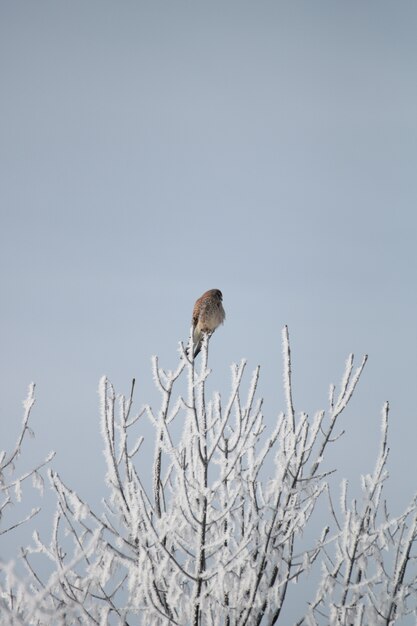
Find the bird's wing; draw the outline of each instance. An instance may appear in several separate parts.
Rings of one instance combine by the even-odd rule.
[[[193,310],[192,319],[192,323],[194,329],[198,322],[201,305],[202,297],[200,297],[195,303]]]

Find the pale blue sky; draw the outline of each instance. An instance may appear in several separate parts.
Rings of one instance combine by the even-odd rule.
[[[28,382],[37,381],[37,403],[32,422],[38,437],[28,448],[28,461],[56,448],[56,466],[63,478],[87,497],[101,495],[103,466],[98,420],[97,380],[105,372],[121,391],[128,392],[132,376],[138,378],[137,405],[155,399],[150,370],[150,355],[159,354],[163,367],[174,367],[178,341],[187,337],[193,301],[206,289],[217,287],[223,290],[227,321],[213,338],[210,357],[216,387],[227,393],[230,363],[247,357],[250,369],[260,364],[267,422],[271,424],[282,407],[280,334],[283,324],[289,324],[293,350],[296,408],[312,412],[325,405],[329,383],[339,381],[348,352],[370,356],[358,393],[344,424],[349,434],[334,448],[341,478],[372,470],[379,436],[379,413],[385,399],[392,401],[391,470],[395,505],[404,505],[417,488],[415,460],[417,345],[416,247],[417,145],[417,4],[413,1],[293,1],[221,2],[72,0],[0,2],[0,172],[2,306],[1,311],[1,441],[15,435]]]

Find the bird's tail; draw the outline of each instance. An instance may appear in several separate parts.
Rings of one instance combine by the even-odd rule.
[[[193,357],[196,358],[196,356],[200,353],[202,345],[203,337],[203,333],[194,331],[193,336]],[[189,348],[188,346],[185,350],[185,351],[188,357],[189,354]]]
[[[200,353],[202,345],[203,339],[203,333],[195,327],[193,334],[193,341],[194,355],[194,359]]]

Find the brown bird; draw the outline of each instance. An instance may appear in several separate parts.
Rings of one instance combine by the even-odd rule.
[[[225,321],[225,312],[222,303],[223,298],[222,293],[219,289],[212,289],[205,292],[196,302],[194,306],[192,318],[193,335],[194,359],[200,352],[204,334],[211,336],[217,327]]]

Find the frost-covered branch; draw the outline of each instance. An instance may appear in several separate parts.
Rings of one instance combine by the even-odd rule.
[[[21,513],[19,517],[13,521],[8,521],[7,516],[15,509],[24,507],[24,496],[22,487],[30,478],[32,485],[42,496],[44,491],[44,481],[41,470],[54,458],[53,451],[42,461],[35,464],[28,470],[18,471],[18,464],[23,451],[23,445],[28,436],[34,437],[34,433],[29,425],[30,415],[35,402],[35,386],[32,382],[29,388],[27,397],[23,404],[24,408],[23,418],[15,444],[10,452],[4,451],[0,452],[0,536],[4,542],[4,536],[33,519],[40,512],[40,507],[33,507],[29,513]],[[2,613],[6,618],[8,623],[24,623],[20,616],[24,614],[24,607],[31,605],[33,600],[26,585],[19,577],[16,572],[15,563],[4,563],[0,557],[0,623]]]
[[[27,435],[32,437],[35,435],[29,425],[29,420],[32,408],[35,402],[35,386],[33,382],[29,387],[27,398],[23,403],[24,409],[24,413],[22,422],[16,442],[11,452],[0,451],[0,522],[4,523],[3,520],[6,509],[22,501],[22,484],[30,478],[32,479],[32,485],[43,495],[44,481],[42,476],[40,470],[51,461],[55,454],[53,451],[43,460],[30,469],[17,476],[16,464],[21,456],[24,440]],[[6,533],[22,524],[32,518],[41,510],[37,508],[31,511],[27,516],[5,528],[0,525],[0,535]]]
[[[347,500],[347,482],[343,481],[340,502],[344,521],[337,524],[339,531],[332,552],[324,551],[323,576],[315,599],[311,604],[307,615],[298,624],[331,624],[390,625],[395,623],[397,618],[417,609],[415,561],[411,556],[417,533],[417,508],[414,500],[403,515],[391,519],[388,514],[386,502],[382,500],[382,490],[388,475],[386,467],[389,450],[387,446],[389,405],[385,403],[382,416],[382,431],[380,449],[373,474],[362,477],[362,498],[360,503],[355,499],[349,504]],[[405,581],[407,570],[411,570],[409,583]],[[337,518],[331,501],[332,516]]]
[[[19,605],[26,623],[49,624],[46,614],[63,623],[219,626],[271,626],[278,623],[286,624],[290,582],[300,583],[313,568],[322,572],[319,584],[298,625],[389,625],[416,608],[415,542],[417,531],[417,508],[414,499],[401,516],[391,519],[382,493],[387,476],[388,403],[384,408],[381,444],[373,473],[362,478],[362,499],[349,502],[347,482],[343,483],[339,511],[328,480],[333,468],[323,470],[328,447],[337,445],[343,431],[339,424],[363,372],[366,356],[355,370],[353,354],[348,359],[339,389],[331,386],[328,412],[319,409],[311,419],[306,412],[296,412],[294,403],[292,362],[288,328],[283,329],[283,373],[286,407],[275,419],[264,417],[262,399],[256,397],[261,369],[257,368],[247,381],[246,361],[232,365],[229,392],[207,393],[209,337],[204,337],[200,357],[196,360],[181,344],[179,365],[172,371],[163,371],[156,356],[152,363],[153,378],[161,400],[158,408],[146,404],[134,414],[134,381],[127,397],[117,395],[106,376],[99,387],[108,494],[99,512],[63,482],[57,472],[50,471],[50,481],[58,502],[50,542],[35,534],[33,546],[22,554],[32,585],[32,599]],[[327,503],[329,510],[321,529],[306,534],[315,510],[324,510]],[[41,577],[35,566],[35,557],[43,556],[50,565],[50,575]],[[2,598],[13,615],[13,585]],[[146,418],[155,432],[150,441],[141,425]]]

